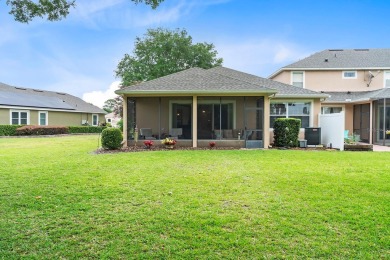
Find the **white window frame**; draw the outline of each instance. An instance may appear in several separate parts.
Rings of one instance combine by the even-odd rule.
[[[99,115],[97,114],[92,114],[92,121],[91,119],[92,123],[91,121],[92,125],[93,126],[98,126],[99,124]],[[97,120],[96,119],[96,124],[94,124],[94,116],[96,116]]]
[[[30,123],[30,111],[28,110],[12,110],[11,108],[10,113],[10,125],[13,125],[12,120],[12,114],[13,112],[17,112],[19,114],[18,119],[18,125],[22,125],[21,122],[21,113],[25,112],[26,114],[27,112],[27,124],[25,125],[29,125]]]
[[[342,71],[342,78],[345,79],[356,79],[357,77],[357,71],[355,70],[350,70],[346,71]],[[354,73],[354,77],[347,77],[346,78],[345,73]]]
[[[314,104],[313,100],[272,100],[269,104],[270,107],[272,103],[281,103],[286,104],[286,114],[285,118],[289,118],[288,109],[288,104],[291,103],[310,103],[309,123],[309,124],[308,128],[313,126],[313,119],[314,121],[313,114]],[[271,111],[270,110],[269,117],[269,122],[271,122],[271,117],[274,115],[271,115]],[[270,129],[273,130],[273,128],[270,123]],[[304,129],[306,127],[301,127],[301,129]],[[293,116],[292,118],[294,118]]]
[[[38,125],[41,125],[40,119],[40,115],[43,114],[45,114],[45,122],[46,124],[44,125],[48,125],[48,111],[38,111]]]
[[[294,77],[293,74],[298,73],[302,73],[302,88],[305,88],[305,72],[303,71],[291,71],[291,80],[290,84],[293,85],[294,81],[293,82]],[[297,86],[295,86],[295,87],[299,87]]]
[[[321,114],[324,114],[323,111],[324,108],[341,108],[341,112],[345,111],[345,106],[343,105],[323,105],[325,106],[321,106]]]
[[[390,88],[390,86],[386,87],[386,79],[389,79],[390,81],[390,71],[384,71],[384,86],[383,84],[384,88]]]

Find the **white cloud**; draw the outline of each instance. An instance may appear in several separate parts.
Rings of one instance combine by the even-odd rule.
[[[310,51],[306,50],[302,47],[292,43],[278,41],[278,40],[263,39],[259,40],[258,39],[248,40],[245,42],[239,42],[235,43],[225,39],[224,42],[231,42],[228,44],[221,43],[221,44],[216,43],[216,48],[220,57],[224,58],[224,66],[261,76],[266,77],[281,67],[307,56]]]
[[[87,102],[95,105],[101,108],[103,107],[105,101],[116,97],[115,91],[119,89],[120,83],[120,81],[114,81],[109,87],[106,91],[91,91],[93,92],[84,93],[82,99]]]

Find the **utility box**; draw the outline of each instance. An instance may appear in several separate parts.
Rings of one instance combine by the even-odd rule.
[[[299,139],[298,142],[299,140],[299,147],[302,148],[306,148],[307,146],[307,140],[303,139]]]
[[[307,145],[320,145],[321,143],[321,128],[319,127],[307,127],[309,128],[305,128],[305,138],[307,141]]]

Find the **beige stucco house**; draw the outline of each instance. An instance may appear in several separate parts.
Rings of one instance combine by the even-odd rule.
[[[51,125],[74,126],[89,125],[96,126],[105,121],[105,111],[93,105],[86,102],[79,98],[66,93],[49,91],[12,86],[0,83],[0,125]]]
[[[161,139],[167,136],[177,136],[179,140],[179,145],[195,147],[208,145],[210,141],[216,141],[218,146],[232,146],[254,148],[254,147],[267,148],[272,141],[272,127],[274,119],[282,117],[293,117],[302,119],[302,127],[317,126],[322,101],[329,96],[326,94],[259,77],[223,67],[217,67],[209,69],[193,68],[118,90],[116,93],[122,95],[124,102],[124,137],[127,145],[133,145],[135,134],[141,138]]]
[[[299,61],[284,67],[272,74],[269,78],[282,83],[289,84],[305,89],[316,91],[330,95],[330,97],[321,102],[322,113],[338,113],[345,110],[345,129],[349,130],[350,134],[360,135],[361,140],[365,142],[386,145],[390,138],[390,135],[386,135],[386,130],[390,130],[390,49],[330,49],[319,52]]]

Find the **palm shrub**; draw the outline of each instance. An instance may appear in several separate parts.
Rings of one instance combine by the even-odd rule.
[[[275,120],[273,128],[274,130],[274,145],[277,147],[297,147],[298,145],[298,138],[299,132],[301,125],[301,121],[300,119],[292,118],[280,118]]]
[[[122,146],[121,145],[123,138],[121,131],[117,128],[107,128],[102,131],[101,140],[102,146],[104,149],[115,150],[113,149],[118,149]]]

